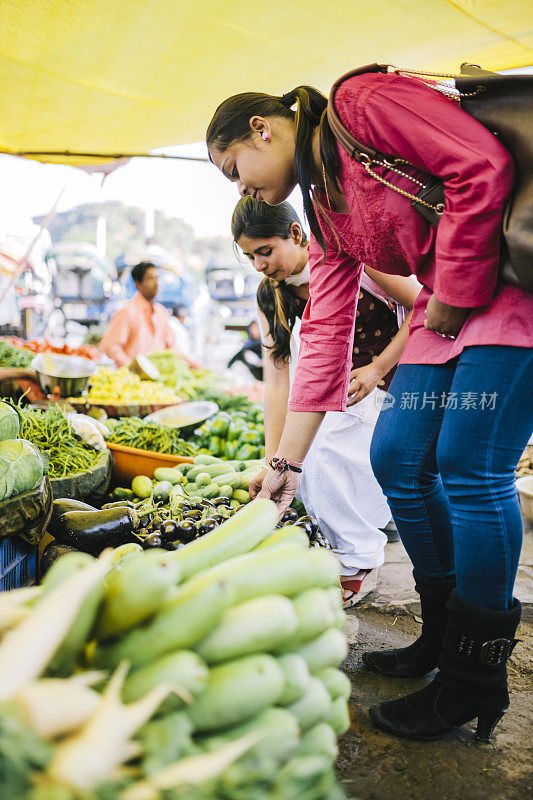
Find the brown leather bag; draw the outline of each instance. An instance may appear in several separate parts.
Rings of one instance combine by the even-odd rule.
[[[351,157],[361,162],[369,174],[393,190],[411,199],[412,206],[434,226],[438,225],[445,208],[444,184],[441,179],[428,173],[427,179],[422,181],[402,171],[402,167],[414,165],[394,154],[386,154],[356,140],[341,120],[334,105],[336,91],[345,80],[357,75],[372,72],[406,74],[428,79],[440,77],[455,79],[455,87],[460,95],[450,92],[450,96],[459,101],[461,107],[496,135],[514,158],[516,170],[516,184],[503,213],[503,235],[500,268],[500,276],[506,281],[529,291],[533,291],[533,75],[503,75],[486,71],[476,65],[462,64],[460,76],[422,72],[393,68],[383,64],[371,64],[347,73],[337,80],[331,90],[327,111],[328,122],[336,138]],[[417,192],[412,194],[401,189],[375,170],[383,167],[388,171],[402,175],[419,187]]]

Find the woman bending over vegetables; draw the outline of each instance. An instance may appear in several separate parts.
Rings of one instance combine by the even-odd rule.
[[[260,492],[285,508],[296,492],[300,468],[326,412],[345,410],[351,365],[353,334],[363,263],[385,274],[415,275],[423,287],[415,303],[407,344],[388,392],[394,400],[379,416],[372,443],[371,460],[414,568],[422,605],[423,635],[407,649],[364,654],[365,664],[375,672],[409,678],[439,668],[434,680],[421,691],[371,708],[371,717],[380,727],[405,738],[437,739],[477,717],[477,736],[486,741],[509,705],[506,664],[514,646],[521,605],[512,597],[522,539],[522,525],[513,472],[533,428],[533,294],[498,280],[502,211],[514,184],[513,160],[494,135],[449,99],[416,79],[376,72],[348,77],[336,91],[334,108],[355,139],[410,163],[402,170],[423,184],[430,173],[444,180],[445,204],[438,228],[433,227],[411,206],[411,200],[375,179],[360,160],[352,159],[337,143],[326,117],[327,98],[311,87],[301,86],[280,97],[250,92],[229,98],[217,109],[206,133],[211,159],[241,193],[274,205],[284,201],[298,183],[312,232],[310,251],[310,296],[302,320],[300,354],[283,433]],[[391,169],[376,167],[373,171],[410,195],[414,183]]]
[[[359,296],[348,399],[349,413],[328,413],[306,459],[299,485],[299,493],[305,506],[315,517],[341,561],[345,606],[352,605],[362,597],[361,584],[368,572],[383,563],[386,537],[380,529],[390,521],[390,510],[370,467],[370,443],[380,406],[407,338],[409,315],[399,331],[395,303],[410,311],[420,288],[415,279],[387,275],[368,269],[364,276]],[[273,207],[248,196],[241,199],[235,209],[231,224],[233,239],[264,278],[258,290],[259,321],[263,338],[266,383],[265,410],[266,459],[268,463],[277,451],[286,418],[291,382],[298,356],[300,321],[309,297],[308,241],[295,210],[287,201]],[[265,467],[250,484],[250,494],[253,499],[260,491],[267,471]]]

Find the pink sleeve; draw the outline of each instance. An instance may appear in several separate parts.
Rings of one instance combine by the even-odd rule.
[[[322,249],[312,236],[309,248],[309,259],[311,271],[310,284],[310,297],[303,316],[300,334],[301,343],[298,363],[292,388],[289,409],[293,411],[344,411],[346,407],[347,392],[351,367],[355,317],[362,266],[354,259],[328,245],[325,259],[322,263]]]
[[[124,345],[127,343],[129,334],[129,316],[125,307],[115,313],[111,319],[109,325],[105,331],[101,341],[100,348],[107,356],[113,360],[118,367],[124,366],[128,364],[130,360],[124,350]]]
[[[488,130],[451,100],[413,79],[391,75],[367,81],[363,89],[359,78],[348,80],[337,93],[338,108],[345,121],[356,120],[364,141],[382,152],[401,156],[420,168],[444,179],[445,193],[445,211],[440,222],[436,238],[436,265],[434,293],[442,302],[461,307],[477,307],[490,303],[496,286],[499,258],[502,211],[513,184],[514,166],[511,156]]]

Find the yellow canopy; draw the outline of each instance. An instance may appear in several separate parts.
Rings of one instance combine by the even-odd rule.
[[[525,0],[0,0],[0,150],[6,152],[136,153],[202,139],[215,106],[226,97],[239,91],[258,90],[280,94],[303,82],[326,90],[336,77],[351,68],[375,61],[455,72],[462,60],[477,63],[494,70],[533,64],[533,4]],[[38,160],[71,163],[87,162],[88,158],[48,155]]]

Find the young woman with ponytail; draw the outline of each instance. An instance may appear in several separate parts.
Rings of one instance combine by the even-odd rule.
[[[390,520],[390,510],[370,467],[370,442],[380,406],[407,338],[409,316],[399,330],[395,303],[410,312],[421,286],[412,278],[387,276],[368,270],[361,288],[348,396],[349,414],[329,412],[306,458],[299,486],[299,496],[310,513],[314,516],[340,559],[346,607],[360,600],[372,584],[367,573],[383,563],[386,537],[381,530]],[[288,202],[272,206],[248,196],[239,201],[233,214],[231,227],[234,240],[255,269],[264,276],[257,293],[258,313],[264,348],[266,462],[270,461],[277,451],[286,418],[291,379],[297,364],[300,323],[309,295],[308,241],[296,212]],[[253,499],[260,491],[266,472],[264,468],[250,483],[250,494]]]
[[[352,339],[363,263],[387,274],[415,275],[423,287],[415,304],[407,343],[389,391],[394,402],[380,412],[371,447],[372,468],[384,491],[403,542],[412,561],[422,607],[423,633],[409,649],[364,654],[364,662],[373,671],[407,678],[439,669],[435,679],[422,691],[371,708],[371,718],[386,731],[409,738],[436,739],[477,718],[477,737],[487,741],[509,705],[506,664],[514,646],[521,605],[513,596],[523,531],[513,471],[533,428],[533,294],[501,281],[498,274],[502,217],[514,180],[514,161],[495,136],[449,98],[415,78],[372,71],[345,78],[337,89],[333,105],[355,140],[409,163],[399,171],[354,160],[338,145],[327,121],[327,98],[311,87],[300,86],[282,97],[250,92],[230,97],[217,108],[206,134],[211,161],[245,194],[277,205],[299,184],[312,233],[310,253],[310,297],[302,321],[300,354],[283,434],[259,494],[275,499],[281,511],[290,502],[297,486],[299,470],[326,412],[345,410],[351,363]],[[429,173],[443,179],[445,206],[436,229],[411,206],[412,182],[403,171],[423,185]],[[405,193],[397,193],[371,175],[373,171]]]

